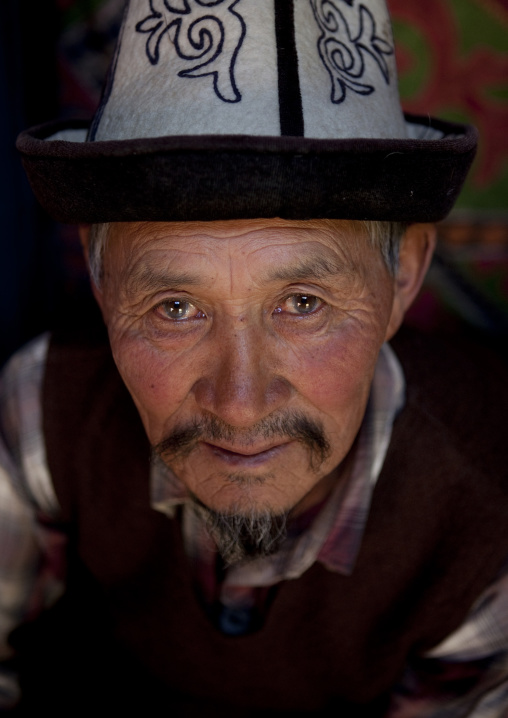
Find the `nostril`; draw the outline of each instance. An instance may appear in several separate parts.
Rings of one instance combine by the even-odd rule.
[[[199,407],[209,411],[214,404],[214,391],[213,382],[205,378],[201,378],[196,381],[192,389],[195,400]]]

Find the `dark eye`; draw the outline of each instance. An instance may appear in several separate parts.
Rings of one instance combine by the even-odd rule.
[[[156,309],[161,314],[166,318],[174,320],[180,320],[204,317],[202,312],[194,305],[189,301],[177,299],[168,299],[159,304]]]
[[[318,309],[322,304],[322,300],[314,295],[302,294],[295,294],[287,298],[284,303],[286,311],[292,314],[299,314],[301,315],[310,314]]]

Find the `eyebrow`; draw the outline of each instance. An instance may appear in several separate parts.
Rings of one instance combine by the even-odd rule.
[[[144,266],[134,270],[130,276],[126,279],[125,289],[128,294],[134,294],[172,289],[183,286],[195,286],[203,282],[198,277],[189,273],[185,272],[159,270]]]
[[[353,273],[351,267],[338,259],[326,259],[321,257],[319,258],[310,258],[292,266],[284,267],[278,267],[269,272],[266,277],[268,281],[278,280],[289,281],[298,281],[306,279],[324,279],[339,276],[351,276]]]
[[[146,292],[160,291],[179,288],[183,286],[198,286],[203,283],[203,279],[186,271],[167,271],[143,266],[135,269],[126,281],[125,288],[127,293],[133,295]],[[327,259],[321,258],[310,258],[294,265],[278,267],[268,271],[264,277],[265,281],[282,281],[295,282],[307,279],[323,279],[343,276],[350,277],[353,273],[351,267],[338,259]]]

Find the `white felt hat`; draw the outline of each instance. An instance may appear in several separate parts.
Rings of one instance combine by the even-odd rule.
[[[129,0],[115,56],[101,105],[90,128],[74,123],[54,124],[23,133],[17,142],[34,189],[49,212],[64,221],[177,220],[280,216],[288,218],[325,217],[422,221],[442,218],[451,208],[474,155],[477,133],[471,128],[424,118],[404,117],[399,102],[394,48],[389,17],[384,0]]]

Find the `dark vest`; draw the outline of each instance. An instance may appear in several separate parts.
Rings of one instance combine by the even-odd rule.
[[[388,454],[375,491],[362,546],[353,574],[346,578],[315,563],[301,578],[281,583],[274,593],[263,628],[243,637],[224,636],[210,623],[196,601],[177,523],[149,507],[149,446],[135,408],[117,372],[102,331],[94,328],[72,337],[69,332],[54,335],[50,348],[44,386],[44,424],[48,461],[70,539],[68,595],[47,620],[46,632],[61,660],[55,680],[58,692],[86,700],[93,690],[108,690],[112,706],[137,707],[148,715],[213,716],[285,715],[325,714],[382,716],[385,699],[408,659],[430,649],[460,625],[475,599],[493,578],[508,554],[508,483],[505,479],[508,451],[504,435],[506,395],[498,368],[464,356],[464,350],[429,349],[421,338],[401,335],[396,347],[408,381],[407,404],[396,421]],[[37,690],[47,691],[47,676]]]

